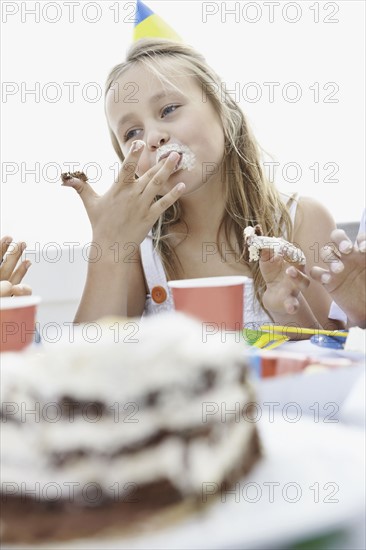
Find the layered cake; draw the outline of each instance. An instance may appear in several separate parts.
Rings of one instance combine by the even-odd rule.
[[[244,238],[245,252],[244,256],[246,260],[250,262],[260,260],[260,251],[265,248],[273,250],[276,253],[284,256],[287,261],[303,265],[306,263],[306,259],[301,249],[300,249],[293,244],[281,238],[264,236],[261,226],[258,224],[254,226],[248,226],[243,230]]]
[[[102,534],[119,535],[129,528],[135,532],[165,517],[176,520],[180,515],[198,511],[209,502],[203,495],[204,483],[224,484],[227,488],[248,471],[261,455],[256,426],[252,420],[254,395],[247,378],[247,368],[241,344],[223,340],[221,334],[202,336],[202,324],[181,314],[168,313],[146,319],[140,324],[132,320],[112,319],[79,327],[70,342],[49,345],[42,350],[3,354],[1,378],[2,403],[1,480],[2,500],[1,539],[6,542],[39,544]]]

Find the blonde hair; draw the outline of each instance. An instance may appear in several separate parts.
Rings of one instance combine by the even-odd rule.
[[[164,68],[160,61],[168,59],[178,63],[178,70],[184,69],[183,75],[192,75],[204,90],[210,90],[208,97],[219,116],[222,122],[225,140],[225,150],[221,169],[224,178],[225,210],[217,235],[218,250],[222,250],[218,242],[222,228],[227,242],[231,243],[230,235],[234,232],[236,241],[240,248],[240,258],[244,247],[243,230],[246,226],[260,224],[266,236],[284,236],[288,239],[292,239],[292,224],[287,208],[282,201],[275,186],[267,180],[261,167],[259,148],[251,132],[244,115],[240,108],[226,91],[219,76],[208,66],[204,57],[188,45],[161,39],[143,39],[134,43],[127,53],[126,61],[114,67],[107,78],[106,94],[115,81],[128,69],[139,64],[149,69],[162,81],[172,84],[164,74]],[[153,227],[154,244],[160,255],[167,274],[171,279],[177,277],[179,263],[169,237],[169,227],[174,224],[181,221],[181,208],[178,200],[172,207],[165,211]],[[256,297],[263,307],[262,295],[266,287],[257,262],[248,264],[252,273]],[[113,146],[119,158],[123,161],[124,157],[117,138],[113,131],[109,127]],[[172,74],[171,64],[168,73]],[[231,248],[230,252],[237,252]]]

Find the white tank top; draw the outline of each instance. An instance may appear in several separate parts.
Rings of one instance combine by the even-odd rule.
[[[152,233],[150,232],[147,237],[140,246],[141,260],[149,292],[147,293],[143,316],[174,310],[174,304],[170,288],[168,287],[167,280],[161,258],[153,245]],[[244,289],[244,311],[245,327],[256,329],[261,325],[272,322],[267,314],[260,305],[259,301],[255,297],[253,281],[250,277]],[[281,194],[282,200],[286,203],[290,202],[288,209],[293,224],[295,218],[298,199],[295,195],[290,196]]]

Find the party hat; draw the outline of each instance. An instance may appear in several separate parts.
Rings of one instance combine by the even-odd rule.
[[[140,0],[136,0],[136,16],[133,40],[136,41],[142,38],[146,38],[153,37],[169,39],[175,41],[181,42],[182,40],[180,36],[161,18],[156,14]]]

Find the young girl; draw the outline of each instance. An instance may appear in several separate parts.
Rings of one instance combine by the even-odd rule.
[[[243,258],[243,229],[249,225],[261,224],[264,235],[282,237],[297,244],[305,254],[307,271],[314,265],[314,249],[324,245],[335,224],[327,211],[313,199],[282,196],[266,179],[262,171],[258,148],[240,108],[227,93],[224,97],[220,79],[200,54],[187,45],[160,39],[143,39],[134,44],[128,53],[126,62],[115,67],[108,77],[106,89],[106,114],[114,148],[122,163],[118,179],[103,196],[98,196],[89,184],[74,178],[65,182],[79,191],[92,225],[93,240],[99,248],[99,260],[89,262],[87,280],[75,322],[88,322],[110,314],[136,316],[174,308],[166,280],[229,275],[247,275],[253,283],[245,291],[245,324],[261,324],[272,320],[281,324],[296,323],[300,326],[331,326],[327,316],[331,299],[321,285],[304,277],[281,257],[268,250],[262,251],[260,263],[248,263]]]

